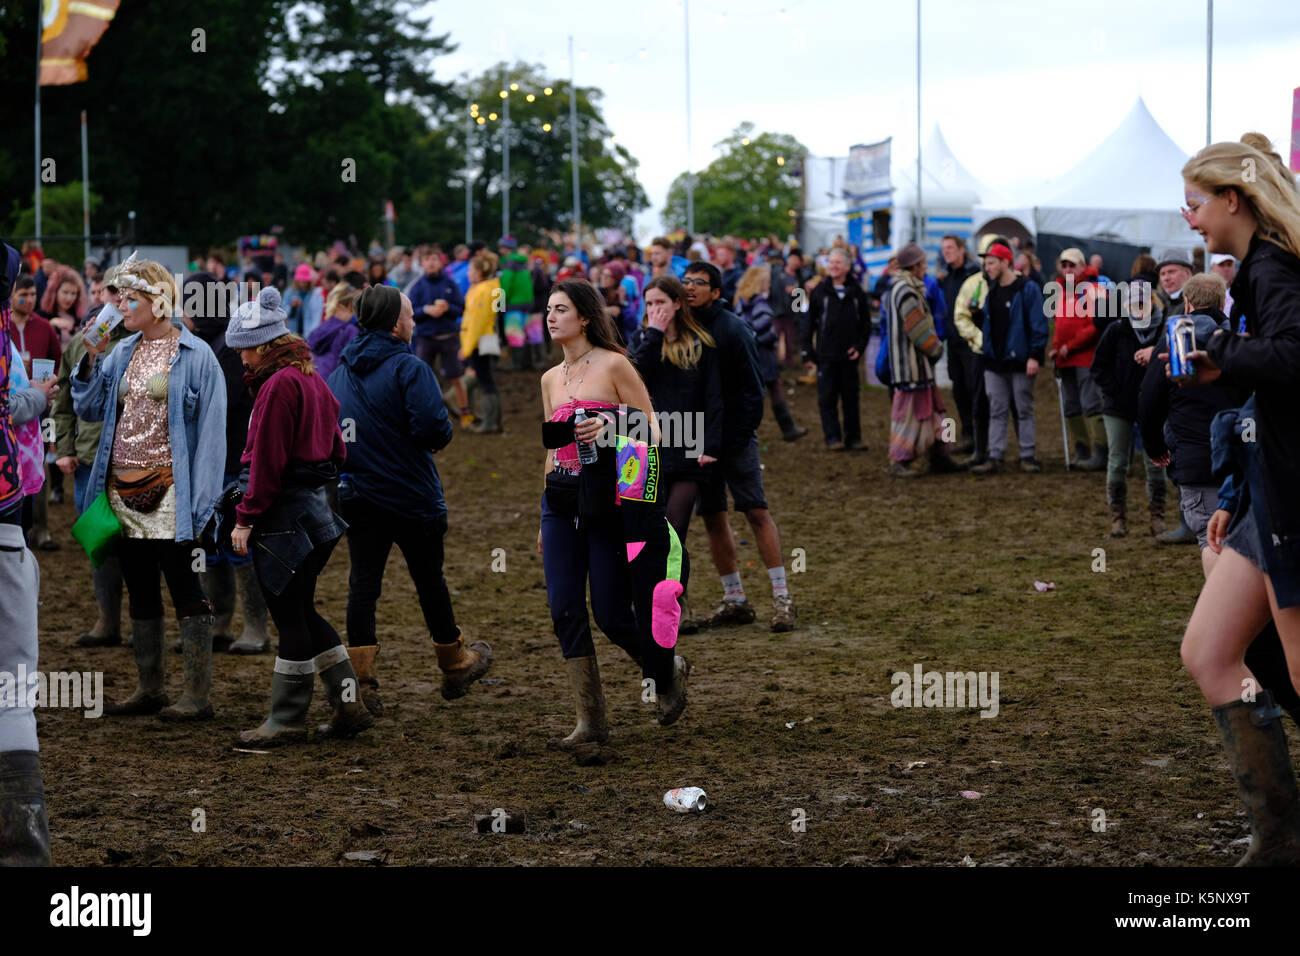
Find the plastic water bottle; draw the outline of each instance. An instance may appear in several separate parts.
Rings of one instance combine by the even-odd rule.
[[[695,787],[674,788],[664,795],[664,805],[671,809],[683,813],[704,811],[707,805],[707,798],[705,793],[701,788]]]
[[[576,441],[580,463],[584,465],[594,464],[598,459],[598,450],[593,442]],[[590,417],[583,408],[576,408],[574,420],[575,428]]]

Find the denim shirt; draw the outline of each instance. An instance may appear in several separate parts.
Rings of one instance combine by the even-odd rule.
[[[169,361],[168,422],[172,450],[177,522],[176,542],[198,540],[213,513],[223,489],[227,403],[225,379],[216,357],[207,345],[187,329],[182,329],[176,356]],[[113,445],[118,411],[118,385],[142,336],[138,332],[122,340],[110,354],[96,362],[86,382],[80,376],[86,362],[93,360],[87,353],[70,376],[70,387],[76,416],[88,422],[103,421],[101,436],[87,486],[87,501],[93,501],[105,488]],[[182,518],[188,514],[192,520],[188,526]],[[183,434],[184,446],[177,440]]]

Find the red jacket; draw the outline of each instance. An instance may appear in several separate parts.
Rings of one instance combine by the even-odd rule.
[[[1066,359],[1056,361],[1057,367],[1091,367],[1094,351],[1100,335],[1093,321],[1093,308],[1090,300],[1094,289],[1093,283],[1086,282],[1075,286],[1073,297],[1067,295],[1065,288],[1059,280],[1050,284],[1057,297],[1057,305],[1055,315],[1055,332],[1052,347],[1053,354],[1064,345],[1068,348]]]
[[[332,460],[341,463],[345,460],[346,450],[338,423],[339,403],[318,374],[306,375],[290,365],[273,373],[258,390],[249,425],[247,443],[240,462],[250,465],[248,487],[235,513],[242,524],[252,526],[256,518],[268,509],[279,495],[284,471],[292,463],[314,463]]]

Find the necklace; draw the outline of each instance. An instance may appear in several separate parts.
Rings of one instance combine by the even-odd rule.
[[[568,392],[570,401],[576,398],[573,392],[574,390],[570,383],[570,369],[578,364],[580,360],[586,359],[582,363],[583,367],[590,365],[590,359],[586,357],[594,350],[594,345],[571,362],[563,362],[564,386]],[[579,386],[583,383],[585,375],[585,370],[583,376],[576,379],[573,386]]]

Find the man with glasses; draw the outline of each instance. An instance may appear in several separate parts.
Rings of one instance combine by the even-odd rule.
[[[747,323],[720,305],[722,275],[715,265],[697,261],[689,265],[682,280],[693,315],[713,337],[719,354],[723,395],[723,436],[720,456],[708,481],[700,486],[695,512],[703,518],[710,542],[710,551],[723,584],[724,598],[706,625],[713,627],[751,623],[756,617],[740,581],[736,542],[727,515],[726,489],[730,489],[737,510],[745,512],[772,585],[774,614],[770,625],[773,631],[791,631],[796,625],[796,611],[787,586],[778,530],[764,496],[756,430],[762,416],[766,392],[759,373],[755,338]]]

